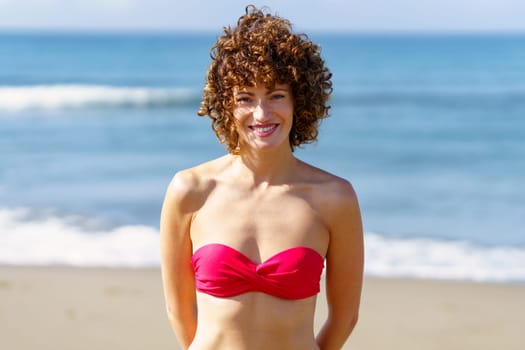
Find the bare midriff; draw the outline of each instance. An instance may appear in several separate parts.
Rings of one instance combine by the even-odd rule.
[[[201,293],[197,293],[198,314],[198,325],[195,337],[189,349],[194,350],[268,350],[318,350],[314,335],[313,324],[316,296],[299,300],[282,299],[258,292],[251,292],[228,298],[218,298]]]

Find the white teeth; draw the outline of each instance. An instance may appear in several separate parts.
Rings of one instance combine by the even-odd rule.
[[[276,126],[270,126],[266,127],[254,127],[254,128],[257,132],[261,132],[263,133],[271,131]]]

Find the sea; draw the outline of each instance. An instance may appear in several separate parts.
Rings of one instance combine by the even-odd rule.
[[[318,142],[296,150],[297,157],[351,181],[359,197],[365,232],[365,272],[367,276],[457,280],[502,283],[525,283],[525,34],[510,34],[312,33],[309,37],[322,47],[322,55],[333,74],[334,89],[329,118],[323,121]],[[209,50],[220,33],[0,32],[0,265],[56,265],[142,268],[159,267],[159,215],[166,188],[175,172],[225,154],[225,148],[217,141],[208,119],[196,116],[210,59]]]

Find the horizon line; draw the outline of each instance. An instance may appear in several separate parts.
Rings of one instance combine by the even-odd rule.
[[[143,28],[123,27],[119,28],[103,27],[94,28],[84,27],[78,27],[74,28],[70,27],[0,27],[0,34],[107,34],[142,34],[175,35],[179,34],[192,35],[222,35],[222,28],[218,30],[205,29],[161,28]],[[305,29],[297,30],[293,32],[311,35],[368,35],[372,36],[379,35],[383,36],[394,35],[427,35],[431,36],[436,35],[512,35],[525,35],[525,29],[514,30],[502,29],[372,29],[319,29],[309,30]]]

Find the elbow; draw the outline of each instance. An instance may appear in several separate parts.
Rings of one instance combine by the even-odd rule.
[[[359,319],[359,314],[357,313],[353,315],[354,316],[350,318],[348,323],[347,328],[348,335],[350,335],[357,324]]]
[[[196,305],[192,308],[188,310],[184,309],[175,308],[167,304],[166,307],[166,313],[169,320],[172,325],[177,327],[181,325],[190,324],[196,323],[197,312]]]
[[[338,322],[340,331],[342,335],[344,335],[345,339],[349,337],[358,323],[359,317],[358,313],[354,313],[356,314],[350,315],[348,316]]]
[[[174,321],[176,318],[176,316],[174,311],[168,304],[166,307],[166,314],[168,318],[170,321]]]
[[[357,323],[358,319],[358,314],[351,315],[340,315],[338,317],[334,315],[329,316],[324,326],[317,337],[317,341],[320,349],[341,349],[349,338]]]

